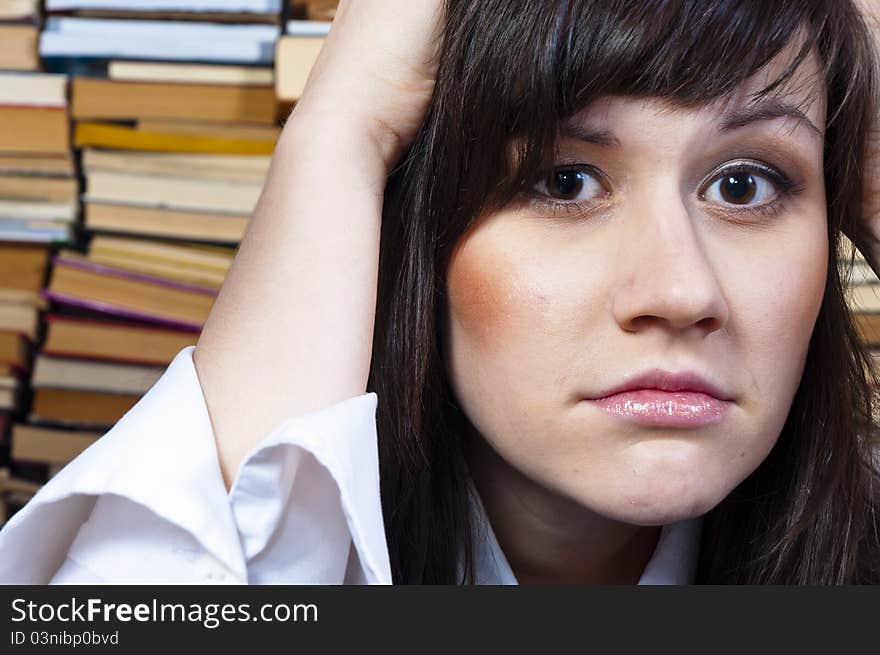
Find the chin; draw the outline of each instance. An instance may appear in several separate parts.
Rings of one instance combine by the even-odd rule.
[[[660,451],[654,450],[626,463],[622,463],[609,472],[601,491],[590,485],[600,498],[592,497],[594,511],[619,521],[636,525],[663,525],[703,515],[718,505],[751,471],[734,467],[725,457],[716,461],[697,456],[699,448],[695,449],[686,444],[684,448],[671,448],[667,445]],[[584,489],[581,502],[589,506],[589,490]]]
[[[608,508],[600,508],[600,512],[607,517],[627,524],[643,526],[661,526],[701,516],[715,507],[725,496],[708,500],[703,497],[661,497],[641,498],[635,494],[630,497],[630,504],[616,503]]]

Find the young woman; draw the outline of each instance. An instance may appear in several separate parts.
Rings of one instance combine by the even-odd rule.
[[[838,265],[843,231],[875,262],[880,261],[880,213],[873,213],[868,151],[876,85],[871,38],[856,6],[839,0],[556,2],[493,0],[388,0],[382,3],[342,2],[326,46],[278,144],[266,188],[227,280],[196,347],[181,351],[157,385],[109,433],[58,475],[0,532],[0,579],[9,582],[298,582],[863,583],[880,581],[872,374],[846,308]]]

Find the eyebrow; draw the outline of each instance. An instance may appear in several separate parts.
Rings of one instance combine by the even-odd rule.
[[[757,122],[785,118],[789,118],[807,126],[814,132],[822,138],[823,134],[819,129],[806,115],[803,111],[794,105],[776,99],[772,99],[745,108],[726,113],[720,127],[720,131],[727,132],[735,130]]]
[[[576,121],[570,121],[563,124],[560,128],[560,136],[567,138],[571,138],[608,148],[619,147],[620,143],[619,139],[609,130],[596,128]]]
[[[824,138],[822,133],[803,111],[794,105],[776,99],[772,99],[757,104],[725,113],[719,126],[719,131],[724,133],[736,130],[758,122],[767,121],[783,118],[790,118],[806,126],[819,136]],[[598,128],[573,120],[562,124],[559,132],[561,137],[575,139],[607,148],[620,147],[620,141],[611,130]]]

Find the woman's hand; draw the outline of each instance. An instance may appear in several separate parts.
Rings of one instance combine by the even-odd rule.
[[[386,167],[390,169],[420,127],[434,88],[438,57],[442,11],[442,0],[383,0],[377,3],[358,0],[341,0],[330,33],[311,73],[303,95],[292,115],[293,120],[308,121],[311,125],[342,120],[348,124],[361,126],[376,142]]]
[[[371,361],[376,302],[383,193],[387,175],[420,126],[433,91],[441,20],[441,0],[343,0],[305,89],[279,138],[264,189],[229,273],[206,322],[193,356],[214,432],[221,471],[228,489],[246,454],[285,419],[317,410],[365,392]]]

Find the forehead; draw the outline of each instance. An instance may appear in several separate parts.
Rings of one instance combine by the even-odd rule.
[[[691,121],[701,124],[723,125],[732,115],[742,115],[745,110],[758,107],[772,107],[771,111],[779,112],[781,107],[789,107],[798,111],[823,135],[826,117],[826,88],[820,59],[815,50],[811,50],[787,79],[762,97],[758,95],[782,77],[795,60],[802,41],[793,41],[766,65],[733,90],[730,95],[699,106],[684,106],[673,99],[657,98],[637,98],[626,96],[604,96],[596,99],[566,122],[567,125],[589,124],[613,129],[614,124],[625,123],[628,119],[639,120],[647,110],[656,116],[687,117]],[[797,121],[793,114],[787,122],[795,127]]]

